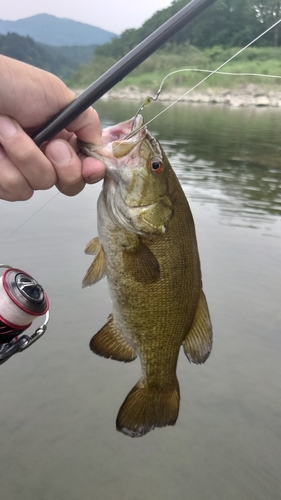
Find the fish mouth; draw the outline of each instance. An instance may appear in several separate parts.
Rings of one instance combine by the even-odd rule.
[[[105,163],[108,168],[108,160],[115,158],[116,159],[121,158],[127,155],[146,137],[147,131],[146,126],[144,126],[144,118],[139,114],[127,121],[103,129],[100,145],[91,144],[78,140],[79,147],[84,154],[99,159]]]
[[[102,144],[106,144],[112,142],[118,141],[122,141],[139,142],[139,140],[143,138],[146,132],[146,127],[144,127],[144,118],[139,114],[129,120],[107,128],[103,130],[102,139]]]
[[[107,187],[109,179],[114,182],[115,186],[121,181],[123,167],[127,168],[130,164],[133,158],[138,157],[139,148],[146,137],[147,129],[144,125],[144,118],[139,114],[127,121],[105,129],[103,134],[102,141],[105,141],[103,160],[106,166],[106,175],[104,181],[104,187]]]

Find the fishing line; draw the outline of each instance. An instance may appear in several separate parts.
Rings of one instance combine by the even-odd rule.
[[[53,196],[44,204],[38,209],[29,217],[21,224],[16,228],[8,235],[4,239],[0,241],[0,245],[4,244],[9,238],[19,230],[43,209],[55,198],[64,190],[67,186],[60,191],[59,191]]]
[[[222,68],[239,55],[262,37],[281,22],[281,19],[280,19],[270,27],[263,32],[258,36],[237,52],[226,61],[220,65],[214,70],[210,72],[207,76],[200,81],[186,92],[179,97],[170,104],[163,110],[156,115],[143,126],[142,128],[148,125],[153,121],[160,116],[183,98],[198,87],[212,76],[218,72]],[[157,100],[161,92],[164,81],[172,74],[170,73],[164,77],[156,94],[155,98],[149,96],[145,99],[143,105],[137,110],[136,116],[141,110],[152,102]],[[139,128],[138,130],[131,133],[127,138],[129,138],[140,130]],[[177,70],[178,72],[182,70]]]
[[[274,78],[281,79],[281,75],[271,75],[256,73],[239,73],[220,71],[216,71],[216,74],[232,76],[250,76],[261,77]],[[172,72],[165,76],[161,83],[161,90],[163,86],[163,82],[169,77],[177,73],[184,72],[192,71],[193,72],[198,72],[213,73],[213,70],[206,69],[192,68],[183,68],[185,69],[176,70]],[[155,100],[155,97],[151,99]]]
[[[157,92],[155,97],[147,96],[135,115],[135,118],[140,111],[145,107],[146,107],[153,101],[157,101],[166,79],[174,74],[185,71],[190,71],[207,72],[208,75],[187,91],[175,100],[141,127],[127,135],[123,140],[129,139],[160,116],[183,98],[190,93],[215,74],[221,74],[233,76],[261,76],[271,78],[281,78],[281,76],[246,73],[234,73],[220,72],[219,70],[222,68],[248,48],[281,22],[281,18],[279,20],[246,45],[214,70],[196,69],[191,68],[176,70],[170,73],[164,77]],[[5,242],[14,234],[19,230],[50,203],[55,198],[64,190],[59,191],[13,231],[5,238],[0,243],[1,245]],[[105,144],[97,146],[93,146],[95,150],[105,146]],[[64,189],[66,189],[66,185]]]

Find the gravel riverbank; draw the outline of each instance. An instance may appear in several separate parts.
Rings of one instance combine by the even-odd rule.
[[[186,88],[178,88],[171,91],[162,91],[160,98],[160,102],[173,102],[179,98],[181,102],[185,102],[211,104],[217,104],[235,107],[246,107],[250,106],[265,107],[281,107],[281,87],[270,88],[266,89],[251,84],[237,89],[217,88],[208,88],[203,91],[193,91],[183,97],[181,97],[187,90]],[[155,96],[155,91],[148,90],[147,92],[136,87],[131,86],[120,89],[113,89],[103,96],[102,100],[120,99],[137,101],[141,102],[148,95]],[[74,91],[78,94],[82,92],[82,89]]]

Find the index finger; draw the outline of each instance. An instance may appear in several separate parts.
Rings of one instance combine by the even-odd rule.
[[[74,132],[77,137],[81,140],[85,142],[89,142],[97,145],[101,144],[101,137],[102,133],[100,124],[100,120],[97,112],[91,107],[86,110],[65,128],[70,132]]]

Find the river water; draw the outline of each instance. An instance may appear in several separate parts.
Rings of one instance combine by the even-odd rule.
[[[121,403],[140,375],[139,360],[129,365],[94,356],[88,348],[89,339],[106,321],[110,308],[106,279],[89,289],[81,290],[81,281],[92,258],[83,254],[84,245],[96,234],[96,203],[101,184],[89,186],[76,198],[68,198],[53,191],[36,193],[32,199],[23,203],[0,202],[1,216],[1,260],[29,272],[43,285],[50,299],[51,318],[47,333],[37,344],[0,366],[1,374],[0,428],[1,498],[8,500],[183,500],[276,500],[281,498],[280,464],[281,460],[281,317],[280,294],[281,242],[281,122],[279,109],[231,109],[222,107],[178,104],[151,123],[150,129],[161,142],[184,187],[195,219],[205,291],[211,313],[214,332],[213,352],[204,366],[191,365],[181,352],[178,365],[178,377],[181,389],[181,409],[176,426],[156,430],[139,439],[129,439],[115,430],[115,419]],[[107,125],[130,118],[136,111],[136,103],[102,102],[98,107],[103,124]],[[159,104],[146,109],[146,120],[162,109]]]

